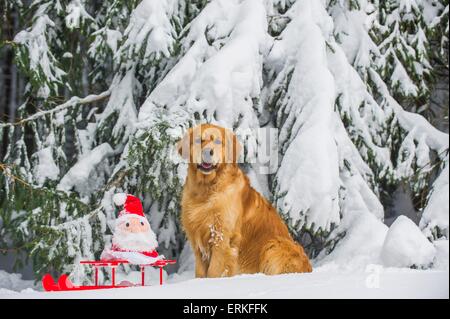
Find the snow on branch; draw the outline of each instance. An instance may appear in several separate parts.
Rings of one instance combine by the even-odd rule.
[[[28,122],[33,121],[43,116],[55,113],[77,105],[87,104],[99,101],[109,97],[112,91],[108,90],[96,95],[92,94],[87,96],[83,98],[77,97],[73,97],[65,103],[61,104],[50,110],[42,111],[36,113],[26,118],[21,120],[14,123],[0,123],[0,129],[6,127],[10,127],[18,125],[22,125]]]
[[[35,185],[32,185],[16,174],[13,171],[14,166],[5,164],[0,162],[0,174],[4,175],[7,179],[7,182],[11,184],[16,182],[28,190],[30,193],[35,192],[42,194],[43,196],[46,195],[54,196],[58,197],[62,199],[67,197],[66,193],[60,190],[55,190],[45,187],[39,187]],[[86,204],[80,200],[71,198],[73,199],[70,200],[74,201],[83,206],[86,206]]]
[[[442,237],[449,238],[449,175],[448,154],[445,161],[445,165],[441,173],[434,182],[428,198],[428,202],[423,212],[420,222],[420,227],[428,238],[432,240],[436,240]]]
[[[99,206],[86,215],[79,218],[62,223],[57,225],[53,225],[47,226],[46,227],[56,230],[62,230],[69,229],[73,226],[87,221],[87,222],[101,212],[103,208],[102,206]]]
[[[140,59],[144,60],[143,63],[149,62],[155,58],[158,59],[162,56],[169,57],[174,45],[175,41],[173,36],[174,32],[171,22],[171,17],[175,8],[173,0],[144,0],[133,10],[129,24],[124,32],[126,40],[118,51],[116,58],[124,57],[127,61],[131,58],[141,55]]]
[[[387,86],[373,69],[369,70],[372,79],[377,86],[379,91],[380,91],[394,110],[397,117],[402,128],[411,133],[414,133],[413,137],[415,141],[419,141],[423,138],[425,138],[426,144],[432,149],[440,153],[449,148],[449,138],[448,134],[442,132],[434,127],[422,116],[418,114],[405,111],[401,105],[390,95]]]

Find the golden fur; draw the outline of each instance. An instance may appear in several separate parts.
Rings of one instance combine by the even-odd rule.
[[[250,186],[249,179],[237,165],[240,146],[234,134],[230,131],[214,125],[205,124],[189,130],[178,146],[180,154],[185,158],[190,160],[187,177],[182,196],[182,224],[196,256],[196,277],[214,277],[231,276],[244,273],[264,273],[270,275],[288,273],[311,272],[312,268],[309,260],[302,247],[291,238],[287,227],[271,204]],[[208,148],[215,150],[212,161],[216,165],[212,171],[204,172],[199,165],[202,161],[202,151]],[[214,143],[218,139],[221,143]]]

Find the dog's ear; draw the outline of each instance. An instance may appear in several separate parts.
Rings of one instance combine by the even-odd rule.
[[[228,163],[237,163],[241,153],[242,147],[237,137],[233,132],[229,130],[225,130],[225,136],[226,134],[225,143],[225,162]]]
[[[190,151],[192,144],[192,135],[193,129],[189,128],[187,132],[185,134],[182,139],[177,142],[177,147],[176,145],[179,155],[180,155],[185,159],[189,159],[190,157]]]

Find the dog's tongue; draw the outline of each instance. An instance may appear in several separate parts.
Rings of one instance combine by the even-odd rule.
[[[212,166],[212,164],[203,162],[201,165],[204,169],[210,169]]]

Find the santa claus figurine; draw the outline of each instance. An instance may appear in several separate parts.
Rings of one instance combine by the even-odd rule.
[[[151,264],[161,259],[165,259],[163,255],[158,255],[156,249],[158,245],[155,234],[152,230],[148,221],[143,212],[143,208],[141,202],[137,197],[122,193],[114,194],[113,201],[118,206],[123,206],[116,221],[113,235],[111,248],[105,248],[101,256],[101,260],[126,260],[130,263],[135,264]]]

